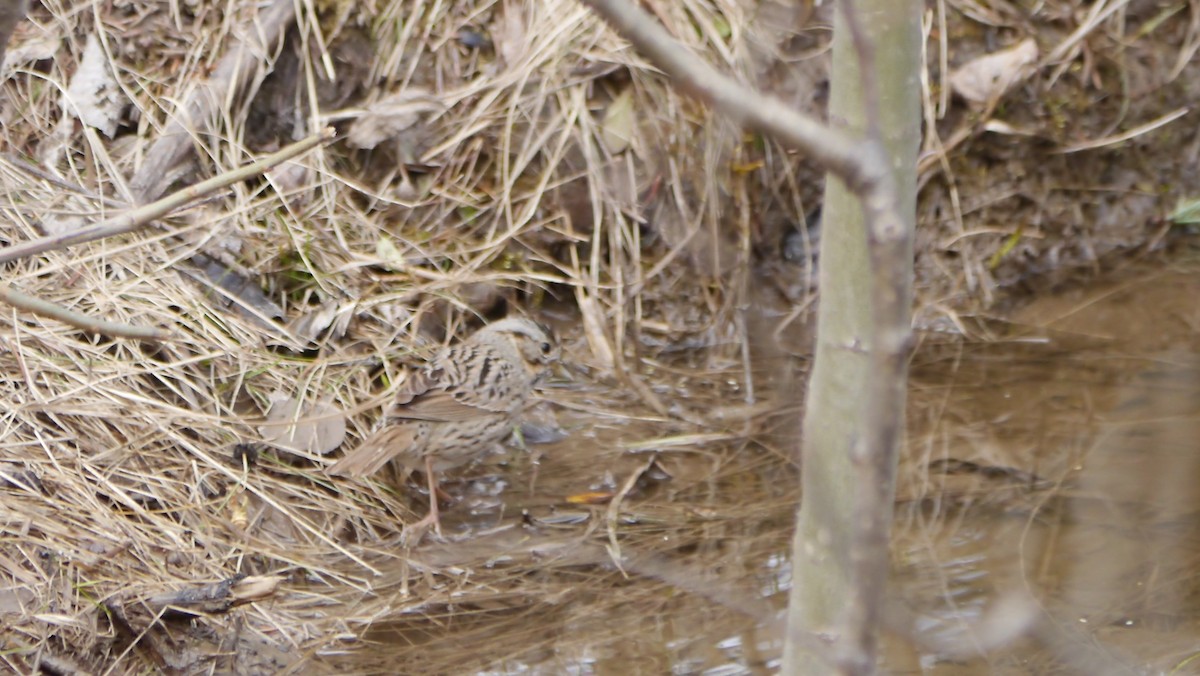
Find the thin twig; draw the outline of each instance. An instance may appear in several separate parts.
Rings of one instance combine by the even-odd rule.
[[[89,333],[151,341],[164,341],[170,336],[165,329],[139,327],[96,319],[66,309],[44,300],[17,290],[10,285],[0,286],[0,300],[16,308],[38,315],[54,319]]]
[[[1066,154],[1095,149],[1118,144],[1124,142],[1168,124],[1182,117],[1190,112],[1189,107],[1182,107],[1147,123],[1108,137],[1078,143],[1053,151],[1060,154]]]
[[[19,170],[44,181],[58,188],[78,194],[91,200],[99,202],[110,208],[124,208],[128,206],[125,202],[105,196],[99,195],[75,183],[66,180],[37,165],[11,153],[0,153],[0,158],[9,163]]]
[[[834,129],[798,112],[778,99],[761,93],[721,73],[674,39],[655,21],[627,0],[580,0],[607,21],[653,63],[673,78],[677,86],[738,122],[758,130],[790,147],[802,150],[841,179],[853,190],[860,193],[879,178],[862,159],[862,146],[856,139],[842,130]]]
[[[0,250],[0,264],[81,243],[125,233],[139,229],[196,199],[224,187],[257,175],[276,165],[295,157],[333,139],[335,131],[331,128],[325,128],[322,132],[290,145],[249,165],[224,173],[178,191],[162,199],[92,225],[71,232],[39,238]]]

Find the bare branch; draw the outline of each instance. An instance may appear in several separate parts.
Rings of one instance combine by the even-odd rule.
[[[676,41],[647,14],[626,0],[581,0],[609,23],[641,53],[675,80],[677,86],[735,121],[762,132],[788,146],[806,152],[827,169],[843,180],[855,193],[860,194],[879,177],[869,164],[863,162],[861,142],[844,131],[829,127],[798,112],[778,99],[763,94],[721,73]]]
[[[21,310],[60,321],[86,332],[117,337],[129,338],[152,341],[163,341],[169,337],[168,331],[157,328],[145,328],[95,319],[66,309],[44,300],[17,290],[11,286],[0,286],[0,300]]]
[[[290,145],[249,165],[224,173],[178,191],[160,200],[134,209],[92,225],[67,233],[39,238],[0,250],[0,264],[76,244],[134,231],[141,228],[198,198],[224,187],[259,174],[274,166],[297,156],[333,139],[335,131],[331,128],[326,128],[322,132]]]

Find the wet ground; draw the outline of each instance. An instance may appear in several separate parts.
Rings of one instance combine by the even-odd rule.
[[[1012,313],[995,342],[971,345],[928,338],[913,360],[909,448],[901,470],[887,645],[888,670],[894,673],[1193,673],[1200,669],[1194,638],[1200,631],[1200,596],[1194,574],[1200,552],[1199,356],[1200,265],[1183,263],[1118,271],[1109,281],[1044,297]],[[653,382],[667,401],[735,401],[703,411],[706,428],[646,412],[626,388],[564,386],[551,395],[567,440],[538,447],[534,458],[517,453],[476,468],[447,488],[460,501],[446,513],[447,542],[426,542],[403,558],[381,546],[372,562],[384,575],[363,575],[356,616],[377,604],[380,618],[346,654],[324,654],[320,660],[337,669],[426,673],[770,673],[778,666],[779,637],[789,582],[788,554],[797,480],[786,432],[796,411],[757,412],[753,425],[712,421],[741,419],[737,363],[709,365],[707,372],[661,366]]]
[[[953,369],[938,360],[916,368],[908,501],[898,509],[895,588],[908,611],[909,629],[927,642],[896,661],[897,670],[921,673],[1194,673],[1200,614],[1194,572],[1200,550],[1200,496],[1195,487],[1200,474],[1200,341],[1198,335],[1200,279],[1194,263],[1124,271],[1107,283],[1047,296],[1014,313],[1011,339],[956,354]]]

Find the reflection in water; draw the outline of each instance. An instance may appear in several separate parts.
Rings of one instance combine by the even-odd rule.
[[[900,470],[886,660],[888,672],[929,674],[1200,672],[1192,661],[1200,628],[1200,594],[1194,573],[1200,553],[1200,447],[1200,361],[1192,327],[1200,325],[1200,284],[1183,275],[1160,273],[1088,294],[1067,294],[1037,302],[1014,316],[1014,325],[1030,327],[1006,343],[925,345],[914,359],[908,448]],[[764,674],[778,670],[781,624],[790,576],[788,553],[798,479],[789,455],[787,416],[760,417],[749,432],[742,419],[703,430],[641,410],[633,400],[599,387],[556,394],[560,423],[572,436],[505,470],[478,469],[459,484],[457,494],[477,496],[470,506],[446,511],[452,543],[430,543],[404,555],[382,544],[372,562],[386,574],[365,580],[355,611],[375,619],[365,637],[373,647],[325,658],[337,670],[411,673]],[[719,389],[742,374],[736,368],[702,375],[663,368],[653,386],[664,399],[729,401]],[[566,497],[591,492],[621,495],[619,505],[569,503]],[[653,483],[636,482],[654,455],[660,475]]]
[[[896,592],[916,643],[894,642],[892,662],[923,673],[1193,673],[1196,668],[1183,666],[1195,653],[1200,603],[1194,572],[1200,549],[1200,497],[1195,488],[1200,472],[1200,366],[1190,322],[1178,323],[1179,316],[1196,316],[1197,282],[1193,276],[1159,273],[1150,278],[1122,282],[1087,296],[1055,297],[1029,307],[1019,318],[1053,338],[1041,348],[994,345],[961,355],[952,375],[933,367],[917,369],[908,502],[898,510]],[[922,470],[941,458],[964,459],[978,465],[1037,473],[1040,481],[1014,493],[1013,473],[997,472],[952,477]],[[1007,603],[1007,625],[988,622]],[[999,642],[991,631],[1013,632],[1018,634]]]

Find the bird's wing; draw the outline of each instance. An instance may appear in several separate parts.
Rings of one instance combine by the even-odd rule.
[[[484,415],[494,413],[486,408],[468,403],[456,390],[441,389],[427,391],[427,393],[413,397],[412,401],[398,405],[388,412],[388,419],[415,420],[427,420],[433,423],[461,423],[465,420],[477,420]]]
[[[420,425],[388,425],[378,430],[357,447],[328,468],[327,472],[334,475],[360,477],[373,474],[381,469],[391,460],[407,453],[413,457],[413,466],[420,465],[416,460],[420,455],[428,434],[428,428]]]

